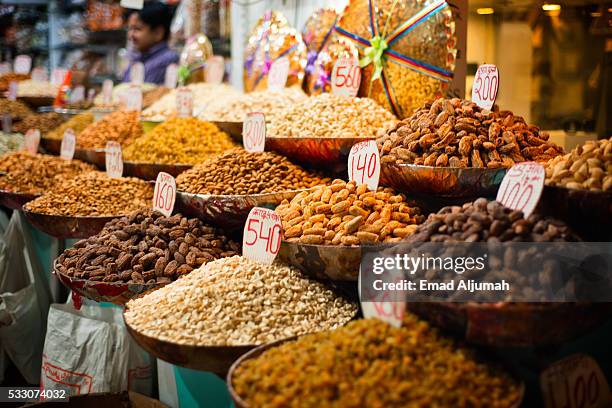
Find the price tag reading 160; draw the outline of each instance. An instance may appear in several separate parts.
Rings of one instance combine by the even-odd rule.
[[[243,256],[261,263],[267,264],[271,264],[279,251],[281,243],[281,221],[279,215],[272,210],[255,206],[250,212],[244,227],[243,240]]]
[[[359,185],[363,184],[367,184],[370,190],[376,190],[378,186],[380,175],[380,158],[378,149],[375,141],[371,140],[369,141],[360,142],[352,146],[348,159],[348,172],[349,180],[354,181]]]
[[[176,182],[173,176],[164,172],[160,172],[158,175],[155,186],[153,198],[153,210],[161,213],[166,216],[171,216],[174,207],[176,195]]]

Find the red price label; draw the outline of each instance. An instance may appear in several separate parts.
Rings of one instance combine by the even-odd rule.
[[[7,134],[12,132],[12,118],[9,113],[4,113],[2,119],[2,126],[3,132]]]
[[[282,226],[279,215],[272,210],[255,206],[251,210],[245,224],[243,236],[243,256],[261,263],[267,264],[271,264],[279,251],[281,243],[281,235]]]
[[[142,92],[140,86],[132,84],[126,91],[126,110],[137,111],[141,111],[142,107]]]
[[[171,216],[174,207],[176,195],[176,182],[173,176],[164,172],[160,172],[158,175],[155,186],[153,200],[153,210],[161,213],[166,216]]]
[[[378,186],[380,175],[380,156],[375,140],[360,142],[352,146],[348,159],[348,172],[349,180],[354,180],[358,185],[367,184],[370,190],[376,190]]]
[[[105,80],[104,80],[102,89],[103,99],[103,103],[104,105],[108,105],[112,104],[113,81],[109,79]]]
[[[360,299],[370,299],[367,301],[362,300],[361,303],[364,318],[376,318],[385,322],[395,327],[401,327],[406,308],[406,304],[405,300],[396,298],[399,294],[391,292],[387,290],[374,292],[374,288],[364,288],[362,285],[362,271],[360,267],[358,282]],[[393,277],[392,281],[396,283],[401,283],[403,276],[399,273],[395,273]]]
[[[246,151],[253,152],[263,152],[265,147],[266,131],[265,117],[263,113],[259,112],[252,112],[248,114],[246,119],[243,124],[243,144]]]
[[[18,89],[18,84],[16,81],[12,81],[9,83],[8,92],[8,99],[12,101],[15,101],[17,97]]]
[[[19,55],[15,58],[14,65],[14,72],[20,74],[27,74],[30,72],[31,68],[32,60],[30,56],[26,55]]]
[[[193,108],[194,102],[193,93],[188,87],[182,87],[177,90],[176,95],[176,108],[178,117],[183,118],[192,117],[193,113]]]
[[[223,57],[219,56],[213,56],[208,59],[206,63],[205,74],[205,81],[209,83],[218,84],[222,83],[225,72],[225,65]]]
[[[178,68],[177,64],[173,63],[173,64],[168,65],[165,72],[165,79],[164,83],[166,88],[172,89],[176,88],[177,84],[178,76]]]
[[[73,129],[68,128],[64,133],[61,144],[60,153],[60,157],[65,160],[71,160],[74,156],[75,149],[76,145],[76,137]]]
[[[594,408],[610,406],[611,400],[609,386],[599,366],[593,358],[584,354],[574,354],[559,361],[546,368],[540,375],[540,385],[546,408]]]
[[[285,88],[289,72],[290,63],[288,57],[281,57],[281,58],[273,62],[268,73],[268,90],[275,92],[280,92],[284,88]]]
[[[38,148],[40,141],[40,131],[37,129],[29,129],[26,133],[24,137],[24,147],[26,151],[32,154],[36,154],[38,152]]]
[[[75,87],[70,94],[70,103],[77,103],[83,101],[85,98],[85,89],[83,86],[79,85],[79,86]]]
[[[122,177],[123,170],[122,151],[120,143],[113,141],[108,141],[105,148],[105,163],[106,173],[108,177],[113,178],[118,178]]]
[[[33,80],[38,81],[47,81],[48,77],[47,70],[41,67],[37,67],[32,70],[31,76]]]
[[[132,65],[130,72],[131,83],[134,84],[138,85],[142,85],[144,81],[144,76],[145,72],[144,65],[142,62],[137,62]]]
[[[57,68],[52,71],[51,79],[51,83],[54,85],[60,86],[64,81],[65,75],[66,77],[68,70],[64,69]]]
[[[331,80],[332,88],[332,93],[349,97],[349,96],[353,97],[357,95],[361,81],[361,71],[357,59],[350,57],[344,57],[337,60],[333,67]]]
[[[505,206],[514,210],[519,210],[523,212],[526,219],[536,208],[543,189],[545,177],[545,171],[543,166],[534,162],[523,162],[515,165],[509,169],[503,179],[497,194],[496,200]]]
[[[497,96],[499,85],[499,72],[497,67],[492,64],[486,64],[479,66],[476,74],[472,90],[472,101],[480,107],[484,109],[491,110],[494,105]]]

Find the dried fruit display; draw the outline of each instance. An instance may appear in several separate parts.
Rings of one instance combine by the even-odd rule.
[[[30,79],[30,75],[28,74],[21,74],[10,72],[11,73],[7,73],[0,75],[0,91],[2,92],[7,91],[11,82],[15,81],[17,82],[25,80]]]
[[[13,131],[25,134],[30,129],[39,129],[42,135],[44,135],[60,126],[65,120],[63,116],[54,112],[46,112],[48,113],[33,114],[29,115],[22,120],[14,123],[13,126]]]
[[[335,64],[340,58],[347,58],[351,57],[359,60],[359,54],[356,46],[349,40],[340,36],[336,33],[333,33],[324,48],[318,53],[310,71],[305,80],[305,88],[310,95],[314,95],[322,93],[328,93],[332,91],[331,83],[332,71]]]
[[[411,234],[416,230],[417,224],[423,221],[419,208],[410,205],[403,194],[396,194],[392,189],[379,187],[377,191],[369,191],[366,184],[357,187],[355,181],[347,182],[335,179],[330,186],[319,186],[296,195],[291,201],[285,200],[274,210],[281,216],[284,232],[284,238],[289,242],[298,242],[306,244],[356,245],[386,242],[396,242]]]
[[[10,134],[5,134],[4,132],[0,132],[0,156],[10,152],[22,150],[24,145],[24,135],[14,133]]]
[[[67,129],[72,129],[77,136],[85,129],[94,122],[94,115],[90,112],[84,112],[74,116],[67,121],[62,124],[55,129],[49,132],[45,136],[46,138],[60,140],[63,138],[64,134]]]
[[[139,112],[133,111],[118,111],[108,115],[86,127],[77,137],[77,148],[86,149],[105,149],[107,141],[115,141],[120,143],[124,147],[128,145],[143,134],[142,126],[140,120]]]
[[[332,8],[322,8],[314,11],[307,20],[302,31],[302,37],[307,48],[307,61],[305,70],[304,89],[310,94],[312,94],[307,84],[311,82],[316,74],[315,62],[326,44],[333,35],[333,29],[338,18],[338,13]]]
[[[52,83],[48,81],[41,81],[30,79],[19,81],[17,91],[17,97],[42,97],[55,98],[59,90],[59,86]]]
[[[224,235],[222,231],[209,226],[194,218],[187,218],[178,213],[168,218],[150,210],[142,210],[109,222],[99,234],[77,242],[73,248],[65,250],[60,256],[57,262],[59,272],[74,278],[110,282],[143,283],[168,283],[188,273],[206,263],[222,257],[233,256],[240,252],[240,245]]]
[[[493,112],[481,109],[473,102],[456,98],[450,99],[439,98],[432,103],[427,103],[410,116],[388,129],[385,135],[377,139],[382,163],[411,164],[442,167],[472,168],[509,168],[516,162],[531,161],[544,162],[562,153],[562,148],[549,141],[547,133],[540,131],[538,127],[526,124],[523,118],[515,115],[508,111],[497,111]]]
[[[18,122],[16,121],[22,120],[28,116],[33,114],[32,110],[25,104],[20,101],[13,101],[4,98],[0,98],[0,112],[3,114],[8,113],[11,117],[13,122]]]

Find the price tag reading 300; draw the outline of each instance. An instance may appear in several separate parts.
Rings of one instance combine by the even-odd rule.
[[[243,144],[245,149],[249,152],[263,152],[265,148],[266,129],[265,118],[264,114],[260,112],[250,112],[247,116],[243,124]]]
[[[380,175],[380,158],[378,149],[375,140],[360,142],[352,146],[348,159],[348,172],[349,180],[354,180],[358,185],[367,184],[369,189],[375,191],[378,186]]]
[[[497,96],[499,85],[499,72],[497,67],[492,64],[486,64],[479,66],[475,78],[472,91],[472,101],[480,107],[484,109],[491,110],[494,105]]]
[[[545,171],[542,165],[534,162],[523,162],[515,165],[509,169],[501,183],[496,199],[500,203],[509,208],[522,211],[526,219],[536,208],[543,189],[545,177]]]
[[[249,259],[266,264],[271,264],[279,251],[281,243],[281,221],[279,215],[272,210],[255,206],[250,212],[246,221],[243,234],[243,256]]]
[[[118,178],[122,177],[123,169],[122,152],[120,143],[115,141],[108,141],[105,148],[105,163],[107,176],[111,178]]]
[[[76,144],[76,138],[75,133],[72,128],[68,128],[64,133],[61,144],[60,153],[60,157],[65,160],[72,160],[74,156]]]
[[[361,81],[361,73],[359,63],[356,58],[346,57],[338,59],[333,68],[331,81],[332,89],[332,93],[349,97],[354,97],[357,95]]]
[[[174,207],[176,195],[176,182],[173,176],[164,172],[160,172],[158,175],[155,186],[153,200],[153,210],[158,211],[167,217],[171,216]]]

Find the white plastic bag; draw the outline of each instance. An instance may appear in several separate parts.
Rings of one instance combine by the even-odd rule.
[[[0,240],[0,347],[13,362],[25,379],[32,384],[39,384],[42,350],[45,333],[46,319],[49,303],[49,291],[43,276],[42,268],[38,264],[32,241],[21,213],[15,211]]]

